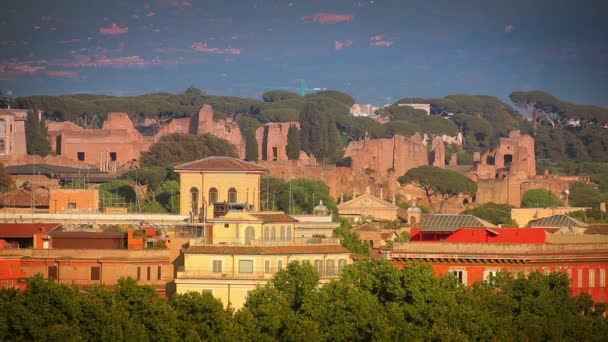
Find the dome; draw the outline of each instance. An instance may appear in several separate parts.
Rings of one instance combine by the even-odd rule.
[[[313,210],[313,213],[316,215],[327,215],[328,213],[328,208],[324,205],[322,200],[320,200],[319,205],[315,206]]]
[[[415,206],[413,207],[409,207],[407,210],[408,213],[421,213],[421,209]]]

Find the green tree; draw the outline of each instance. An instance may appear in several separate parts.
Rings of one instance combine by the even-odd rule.
[[[31,155],[37,155],[44,156],[48,155],[51,150],[50,144],[48,138],[48,134],[44,118],[40,119],[39,117],[37,108],[34,108],[28,112],[25,125],[27,153]]]
[[[545,208],[557,206],[558,207],[563,205],[559,197],[549,190],[540,188],[538,189],[532,189],[525,192],[522,202],[522,207],[527,208]]]
[[[262,94],[263,101],[266,102],[277,102],[294,99],[299,99],[303,98],[299,94],[292,92],[284,90],[271,90]]]
[[[476,194],[477,190],[477,184],[467,177],[459,173],[454,171],[431,166],[422,166],[408,170],[403,176],[398,178],[399,183],[403,185],[411,183],[415,186],[425,191],[426,196],[431,208],[434,213],[441,213],[444,205],[445,201],[460,194],[472,196]],[[435,198],[439,199],[439,205],[437,209],[434,206]]]
[[[461,214],[473,215],[489,222],[496,225],[514,225],[515,223],[511,218],[511,210],[513,207],[507,204],[498,204],[490,202],[491,203],[485,203],[481,205],[471,209],[467,209],[461,212]]]
[[[178,323],[178,331],[183,339],[195,339],[194,336],[198,339],[205,341],[227,341],[236,339],[234,335],[235,329],[232,319],[232,312],[228,310],[224,309],[222,302],[209,293],[204,293],[190,292],[185,294],[178,294],[174,295],[171,301],[171,305],[175,312]]]
[[[14,182],[3,163],[0,162],[0,192],[4,192],[14,187]]]
[[[273,278],[272,283],[274,287],[285,299],[288,304],[294,311],[298,311],[304,302],[314,295],[319,283],[319,275],[312,265],[306,262],[292,261],[288,265],[284,270],[277,272]]]
[[[308,101],[300,115],[301,128],[302,148],[305,152],[311,153],[320,161],[327,163],[333,163],[340,157],[341,151],[341,147],[339,143],[339,137],[335,122],[336,111],[348,111],[348,108],[338,102],[324,99],[320,99],[319,101]]]
[[[246,148],[245,159],[248,161],[253,162],[257,162],[259,157],[258,152],[258,143],[255,135],[255,131],[253,131],[249,130],[245,135],[245,142]]]
[[[356,233],[352,232],[352,225],[346,220],[342,220],[340,227],[334,230],[334,236],[341,238],[341,244],[350,251],[357,254],[364,255],[369,255],[370,251],[370,245],[362,241]]]
[[[569,198],[569,205],[576,207],[591,207],[599,210],[599,204],[602,200],[602,196],[601,192],[597,189],[586,184],[581,182],[577,182],[572,184],[569,190],[570,191]]]
[[[179,213],[180,207],[180,186],[178,181],[174,180],[168,180],[163,183],[160,188],[156,197],[156,201],[162,205],[168,212],[173,213]]]
[[[288,130],[287,139],[286,153],[289,160],[298,160],[300,156],[301,144],[300,138],[300,134],[299,130],[296,125],[292,124]]]
[[[226,156],[238,158],[238,155],[234,146],[226,140],[206,134],[202,136],[176,133],[162,137],[154,144],[150,147],[149,151],[142,153],[141,162],[143,166],[156,166],[165,167],[208,157],[209,156]]]

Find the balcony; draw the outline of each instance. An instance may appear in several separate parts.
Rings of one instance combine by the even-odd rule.
[[[249,272],[239,272],[238,266],[233,270],[231,266],[224,269],[219,272],[214,272],[214,270],[208,267],[195,267],[177,266],[177,279],[197,279],[214,280],[231,279],[254,280],[271,280],[279,270],[278,268],[274,267],[267,269],[264,267],[257,267]],[[316,267],[318,274],[319,272],[320,279],[327,280],[338,278],[342,273],[344,266],[322,267]]]
[[[190,240],[190,246],[224,245],[237,246],[308,246],[331,245],[340,245],[342,241],[338,238],[303,238],[281,239],[254,239],[248,242],[245,238],[231,239],[218,238],[214,239],[213,243],[210,243],[207,238],[201,237]]]

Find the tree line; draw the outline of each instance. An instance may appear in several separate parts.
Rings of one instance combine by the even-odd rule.
[[[294,262],[276,274],[272,280],[250,292],[241,310],[227,308],[209,293],[194,292],[174,295],[170,300],[161,299],[152,287],[140,286],[132,278],[122,279],[113,290],[99,285],[83,290],[74,285],[59,285],[36,276],[27,280],[27,290],[4,289],[0,291],[0,339],[13,341],[134,340],[169,341],[177,340],[196,341],[271,341],[278,340],[347,341],[448,340],[459,341],[482,340],[554,340],[603,341],[608,333],[608,320],[603,316],[607,305],[593,302],[588,294],[571,295],[570,282],[565,273],[514,275],[499,273],[485,282],[468,287],[460,285],[454,275],[436,276],[429,264],[408,263],[400,271],[388,260],[361,260],[345,267],[339,279],[318,287],[319,275],[311,264]]]

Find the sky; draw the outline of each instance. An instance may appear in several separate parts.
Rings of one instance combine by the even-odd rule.
[[[508,102],[508,94],[516,90],[543,90],[567,101],[608,107],[608,22],[605,18],[608,2],[580,0],[443,1],[391,0],[357,1],[343,0],[239,1],[153,0],[139,1],[85,0],[2,0],[0,15],[0,90],[12,90],[12,96],[85,93],[117,95],[135,95],[153,92],[181,92],[192,85],[210,94],[259,98],[263,92],[272,89],[298,90],[303,82],[311,89],[336,89],[349,93],[360,103],[384,104],[405,97],[438,97],[458,93],[494,95]]]

